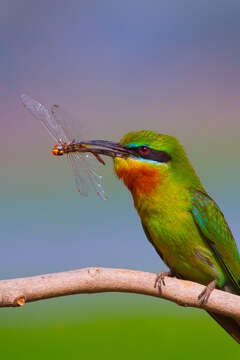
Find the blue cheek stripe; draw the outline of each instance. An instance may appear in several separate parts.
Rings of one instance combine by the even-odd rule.
[[[141,146],[145,146],[149,147],[149,145],[143,144],[131,143],[127,145],[126,144],[126,148],[137,147]]]
[[[142,161],[140,162],[150,163],[158,165],[163,165],[168,166],[168,164],[164,162],[160,162],[153,160],[141,158],[137,157],[131,156],[132,161],[133,160]]]

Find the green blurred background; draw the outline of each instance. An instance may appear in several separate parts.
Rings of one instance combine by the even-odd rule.
[[[239,165],[240,23],[240,3],[234,0],[166,1],[135,0],[129,1],[64,1],[2,0],[0,6],[1,80],[0,85],[1,133],[0,152],[1,166],[0,199],[1,231],[0,278],[11,278],[92,266],[118,267],[156,272],[165,268],[144,235],[129,194],[113,174],[111,160],[107,160],[107,166],[98,170],[104,177],[104,187],[109,196],[109,201],[102,201],[92,192],[87,199],[76,193],[70,169],[64,160],[53,158],[49,150],[53,144],[43,128],[21,106],[19,96],[23,91],[45,104],[62,104],[73,117],[81,139],[81,128],[87,129],[87,137],[118,140],[125,132],[138,129],[151,129],[174,135],[181,140],[208,191],[221,207],[237,240],[239,232],[239,192],[240,174]],[[239,358],[240,352],[232,339],[205,313],[194,309],[184,309],[173,304],[137,295],[103,294],[75,296],[31,304],[19,309],[2,309],[0,318],[1,356],[6,359],[59,358],[77,359],[84,356],[90,358],[180,358]]]

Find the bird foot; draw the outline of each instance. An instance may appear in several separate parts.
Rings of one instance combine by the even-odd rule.
[[[162,286],[165,286],[166,285],[165,281],[165,277],[174,277],[177,275],[173,272],[175,271],[170,270],[172,271],[164,272],[160,272],[156,274],[156,277],[154,287],[155,289],[158,285],[158,288],[159,292],[162,292]]]
[[[215,289],[216,285],[216,280],[214,280],[210,282],[199,295],[198,297],[199,305],[203,305],[207,304],[209,298],[213,290]]]

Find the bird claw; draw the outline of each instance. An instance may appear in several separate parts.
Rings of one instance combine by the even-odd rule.
[[[213,290],[215,289],[216,285],[216,280],[214,280],[210,282],[198,296],[199,305],[202,305],[200,306],[207,304],[209,298]]]
[[[161,293],[162,291],[162,286],[165,286],[166,285],[165,281],[165,277],[173,277],[176,275],[171,271],[167,271],[169,272],[160,272],[156,274],[155,285],[154,283],[154,288],[158,287],[159,292]]]

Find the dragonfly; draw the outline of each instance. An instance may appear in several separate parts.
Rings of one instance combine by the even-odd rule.
[[[103,188],[102,181],[102,176],[96,172],[96,161],[91,157],[94,156],[99,163],[106,164],[99,154],[92,149],[83,141],[79,142],[74,139],[71,132],[70,125],[67,120],[64,113],[59,105],[53,105],[50,109],[36,100],[25,94],[21,94],[21,100],[24,106],[44,127],[52,138],[57,144],[52,147],[52,154],[56,156],[62,156],[66,154],[72,168],[77,189],[80,194],[87,196],[89,192],[89,188],[92,186],[96,191],[98,196],[105,200],[108,198]]]

